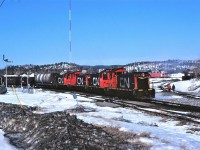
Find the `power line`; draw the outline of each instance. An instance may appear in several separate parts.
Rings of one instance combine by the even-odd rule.
[[[0,9],[2,6],[5,1],[6,0],[3,0],[0,5]]]

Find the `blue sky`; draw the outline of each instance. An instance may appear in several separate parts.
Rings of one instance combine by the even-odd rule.
[[[101,64],[105,65],[118,64],[124,65],[136,61],[151,61],[173,59],[200,59],[200,0],[72,0],[72,51],[71,62],[83,65],[96,65]],[[60,62],[69,62],[69,36],[68,32],[69,28],[68,13],[68,0],[6,0],[0,9],[0,55],[6,54],[5,57],[13,61],[13,65],[34,64],[48,64]],[[1,60],[1,66],[4,64]]]

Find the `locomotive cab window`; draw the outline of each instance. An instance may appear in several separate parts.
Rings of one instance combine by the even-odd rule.
[[[70,77],[69,73],[67,76],[67,79],[71,78]]]
[[[110,75],[110,79],[112,79],[112,73],[108,74]]]
[[[107,74],[105,72],[103,75],[103,80],[107,80],[108,78],[107,79]]]

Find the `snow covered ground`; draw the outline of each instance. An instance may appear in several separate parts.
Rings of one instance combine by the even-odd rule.
[[[10,145],[8,139],[3,136],[4,134],[4,133],[1,129],[0,132],[0,144],[1,142],[0,149],[3,150],[17,150],[14,146]]]
[[[170,102],[186,104],[190,105],[199,106],[200,108],[200,80],[194,79],[183,81],[181,81],[181,79],[167,78],[152,78],[151,81],[151,86],[153,85],[156,91],[156,95],[155,98],[156,100],[165,101],[170,101]],[[172,92],[162,92],[164,91],[159,88],[161,86],[166,88],[167,84],[171,84],[171,87],[174,83],[175,87],[175,93],[174,93]],[[179,93],[179,92],[183,93],[188,94],[192,97],[190,98],[186,97],[176,94],[177,93]]]
[[[73,109],[79,107],[85,108],[89,112],[72,112],[80,119],[86,122],[98,125],[105,126],[110,126],[115,127],[122,131],[137,133],[139,139],[130,139],[130,141],[135,142],[141,142],[146,144],[152,146],[152,149],[165,149],[169,150],[174,149],[178,150],[187,149],[195,150],[199,149],[200,145],[200,127],[192,124],[182,124],[175,120],[159,117],[161,116],[153,116],[137,110],[118,107],[113,108],[111,107],[103,107],[98,105],[91,99],[83,97],[77,95],[77,99],[74,99],[73,95],[67,92],[65,93],[58,93],[50,91],[44,91],[40,89],[37,89],[31,94],[22,91],[22,89],[17,89],[16,96],[12,89],[8,89],[8,93],[4,95],[0,95],[0,102],[4,102],[9,103],[18,104],[21,102],[23,105],[36,106],[43,108],[38,113],[46,113],[50,112],[68,110]],[[176,86],[176,90],[188,89],[189,93],[191,88],[187,88],[184,86],[191,87],[191,84],[184,81],[174,83]],[[188,81],[197,87],[200,83],[195,81]],[[0,142],[4,141],[4,145],[6,146],[7,140],[0,138]],[[195,92],[199,93],[198,88],[195,88]],[[14,147],[5,149],[14,150]],[[1,138],[2,136],[2,132],[0,132]]]
[[[176,88],[177,91],[189,93],[197,96],[200,96],[200,80],[194,79],[190,80],[188,80],[184,81],[176,82],[173,84],[177,87]]]
[[[161,89],[160,91],[159,86],[170,84],[173,85],[174,83],[175,87],[175,90],[179,92],[183,92],[191,94],[198,96],[200,96],[200,80],[194,79],[189,80],[181,81],[181,79],[177,78],[178,79],[172,78],[151,78],[151,87],[154,87],[156,90],[156,92],[161,92]],[[174,80],[177,80],[175,83]]]

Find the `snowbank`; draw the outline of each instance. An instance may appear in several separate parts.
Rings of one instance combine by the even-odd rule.
[[[184,81],[174,82],[173,84],[175,85],[176,89],[176,91],[189,93],[191,94],[195,94],[196,96],[200,96],[200,80],[195,79],[191,79],[191,80]]]

